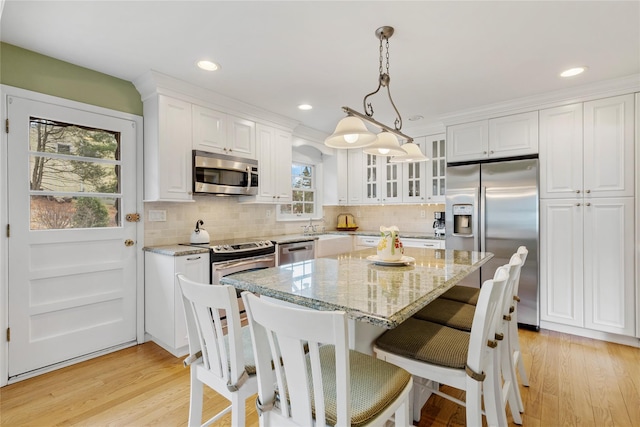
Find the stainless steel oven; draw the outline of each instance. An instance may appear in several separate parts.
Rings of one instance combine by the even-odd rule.
[[[210,246],[210,258],[211,262],[210,281],[211,284],[218,284],[221,278],[231,274],[274,267],[276,266],[275,245],[270,241],[249,241],[238,239],[225,241],[213,242]],[[238,300],[238,304],[240,308],[240,318],[244,321],[246,317],[240,291],[237,291]],[[190,246],[204,246],[199,244],[187,244]]]

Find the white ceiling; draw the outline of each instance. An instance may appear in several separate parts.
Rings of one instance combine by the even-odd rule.
[[[403,131],[438,120],[442,116],[485,105],[552,92],[640,73],[640,1],[466,1],[282,1],[42,1],[7,0],[0,20],[1,41],[131,81],[151,69],[297,120],[307,126],[330,134],[343,113],[339,107],[346,105],[363,112],[362,98],[377,88],[379,43],[373,32],[384,24],[396,28],[390,43],[391,93],[404,121]],[[371,96],[377,120],[392,126],[394,116],[385,93]],[[200,58],[208,58],[222,65],[218,72],[206,73],[193,65]],[[579,65],[590,67],[583,75],[569,79],[558,78],[560,70]],[[301,112],[295,107],[302,102],[314,105],[311,111]],[[425,117],[421,122],[412,122],[407,119],[417,114]]]

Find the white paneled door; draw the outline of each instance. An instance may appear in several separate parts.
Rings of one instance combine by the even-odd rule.
[[[10,95],[7,100],[10,129],[8,136],[8,213],[10,228],[9,247],[9,323],[10,333],[8,365],[9,378],[25,375],[38,370],[110,348],[135,343],[136,336],[136,223],[126,220],[127,214],[136,212],[136,130],[134,121],[21,98]]]

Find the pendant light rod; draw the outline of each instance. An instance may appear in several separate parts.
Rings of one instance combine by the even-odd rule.
[[[346,106],[342,106],[342,110],[349,115],[353,115],[381,129],[383,129],[409,142],[413,142],[413,138],[399,131],[394,128],[388,126],[381,123],[369,116],[361,113]]]

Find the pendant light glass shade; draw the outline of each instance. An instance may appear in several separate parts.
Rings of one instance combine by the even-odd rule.
[[[376,140],[376,135],[368,130],[362,120],[356,117],[349,116],[342,119],[337,125],[334,133],[325,140],[325,145],[330,147],[342,149],[359,148],[373,144]]]
[[[407,153],[401,147],[396,136],[387,131],[383,131],[378,134],[376,142],[366,147],[363,151],[364,153],[373,155],[392,156],[399,156]]]
[[[397,163],[408,162],[406,163],[414,162],[418,162],[425,161],[429,160],[421,151],[419,146],[414,143],[404,143],[401,147],[405,152],[405,154],[393,157],[388,161],[391,163]]]

